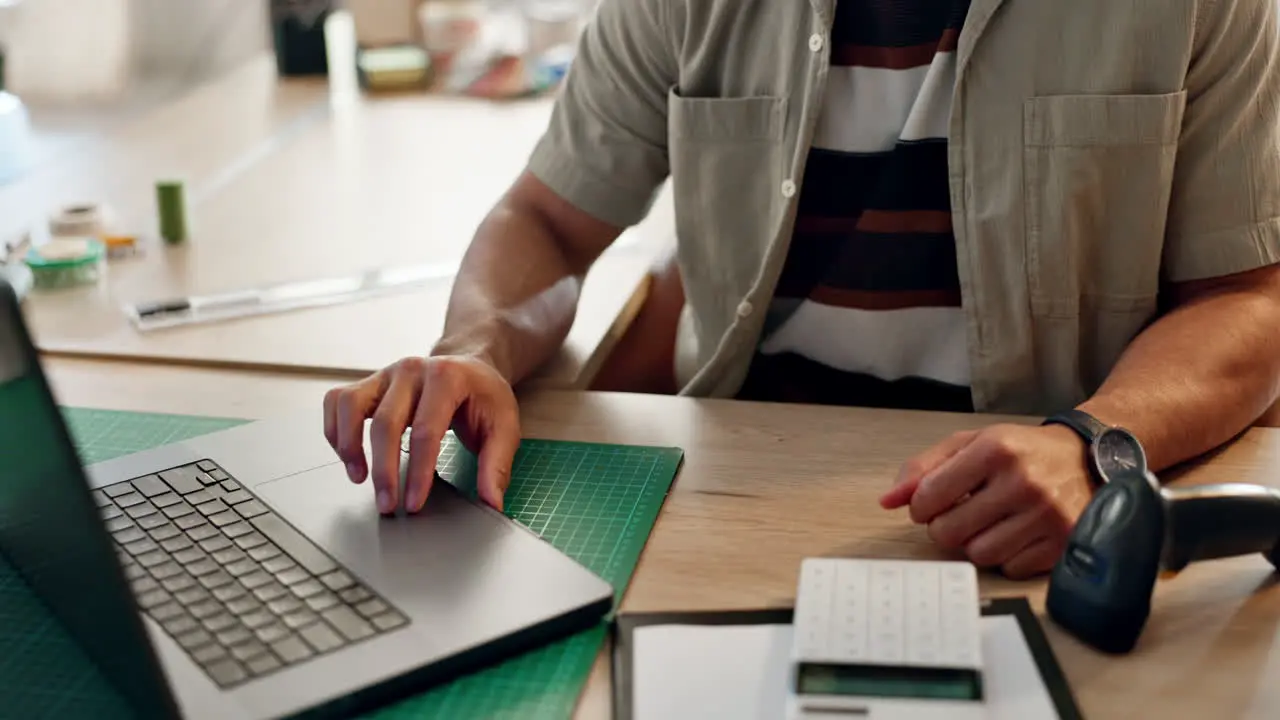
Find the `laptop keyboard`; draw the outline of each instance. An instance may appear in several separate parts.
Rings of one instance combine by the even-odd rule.
[[[217,685],[225,689],[399,628],[409,622],[404,615],[357,580],[316,545],[292,527],[212,461],[206,460],[98,489],[93,494],[141,608],[175,640]]]

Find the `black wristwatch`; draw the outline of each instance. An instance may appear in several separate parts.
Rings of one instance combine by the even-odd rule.
[[[1107,425],[1088,413],[1077,409],[1071,409],[1051,416],[1044,421],[1043,425],[1057,424],[1073,429],[1086,443],[1086,461],[1096,483],[1103,484],[1121,474],[1145,474],[1147,470],[1145,452],[1140,442],[1131,432],[1121,427]]]

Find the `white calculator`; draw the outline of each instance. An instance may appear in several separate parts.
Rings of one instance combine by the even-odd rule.
[[[935,718],[980,718],[984,716],[979,597],[976,569],[967,562],[809,558],[802,563],[795,606],[788,717],[792,720],[855,718],[867,720],[921,720]]]

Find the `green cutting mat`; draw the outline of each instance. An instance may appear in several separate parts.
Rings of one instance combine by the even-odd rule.
[[[613,584],[620,600],[682,458],[680,449],[524,440],[513,466],[513,483],[505,499],[506,512]],[[129,716],[118,696],[56,621],[44,610],[12,568],[0,558],[0,717],[110,720]],[[607,633],[604,624],[373,713],[377,720],[497,718],[560,719],[570,717]],[[235,426],[244,421],[67,408],[65,415],[86,462],[94,462]],[[440,475],[474,494],[475,459],[450,436],[441,454]]]

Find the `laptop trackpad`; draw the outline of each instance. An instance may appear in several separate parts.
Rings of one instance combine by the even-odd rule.
[[[610,591],[607,584],[527,530],[493,510],[472,503],[447,482],[436,480],[422,513],[388,518],[377,513],[371,482],[355,485],[348,480],[341,464],[335,464],[257,486],[254,492],[359,579],[411,617],[415,628],[426,632],[433,649],[445,650],[470,645],[491,633],[500,635],[562,613]]]

